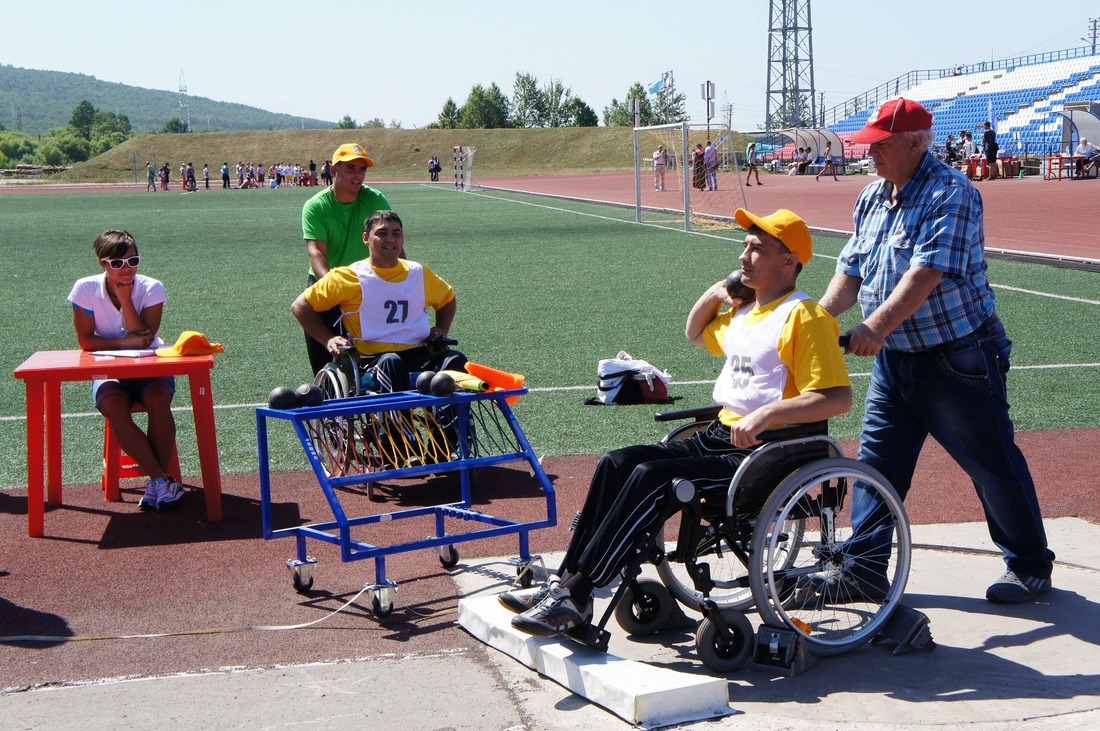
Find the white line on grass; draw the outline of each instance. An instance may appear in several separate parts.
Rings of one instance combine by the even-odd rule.
[[[991,286],[995,288],[1030,294],[1038,296],[1069,301],[1080,303],[1095,305],[1100,305],[1100,300],[1094,300],[1042,292],[1004,285],[992,284]]]

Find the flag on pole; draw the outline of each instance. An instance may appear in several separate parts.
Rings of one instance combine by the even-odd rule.
[[[997,128],[996,121],[993,115],[992,102],[991,97],[987,99],[987,117],[993,131],[996,132]]]
[[[662,78],[649,86],[649,92],[652,94],[657,94],[666,90],[667,88],[667,83],[665,78]]]

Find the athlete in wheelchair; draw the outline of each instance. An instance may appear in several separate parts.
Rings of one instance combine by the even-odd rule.
[[[403,225],[396,212],[386,210],[374,212],[364,223],[364,241],[370,257],[345,267],[335,267],[300,295],[290,308],[308,335],[324,345],[334,360],[318,373],[315,380],[326,399],[410,390],[412,375],[423,371],[464,370],[466,356],[448,347],[456,342],[447,337],[457,309],[454,289],[427,266],[400,258],[404,245]],[[409,466],[413,463],[446,461],[453,451],[456,439],[454,408],[444,407],[427,412],[406,410],[375,413],[361,419],[349,418],[331,419],[311,426],[314,444],[330,474]],[[318,314],[339,306],[343,332],[333,332]],[[434,309],[434,326],[429,320],[427,309]]]
[[[503,592],[499,601],[514,612],[513,627],[533,635],[553,636],[564,632],[597,648],[608,646],[604,625],[612,611],[629,632],[660,630],[672,607],[662,585],[637,580],[642,562],[653,560],[677,597],[706,616],[697,636],[697,647],[708,666],[723,671],[739,668],[751,653],[752,628],[740,610],[755,600],[766,621],[798,630],[825,655],[873,638],[867,633],[885,618],[884,606],[898,597],[908,571],[891,555],[854,556],[847,552],[846,501],[854,488],[893,492],[881,479],[851,460],[842,460],[838,445],[824,432],[827,419],[850,410],[851,390],[834,319],[796,287],[797,276],[812,254],[812,241],[806,223],[786,209],[761,218],[739,208],[735,218],[748,232],[740,259],[742,282],[755,290],[755,305],[730,298],[724,281],[711,286],[698,300],[687,317],[686,334],[691,342],[727,359],[714,387],[716,419],[705,415],[659,444],[628,447],[607,453],[599,462],[562,565],[543,585]],[[624,578],[607,613],[593,628],[592,593],[619,577]],[[683,515],[676,549],[666,555],[662,525],[679,511]],[[809,425],[768,429],[779,424]]]

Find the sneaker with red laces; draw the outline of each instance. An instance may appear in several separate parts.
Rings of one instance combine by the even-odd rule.
[[[571,630],[591,621],[592,615],[591,601],[582,609],[572,597],[568,589],[558,586],[551,588],[549,594],[542,602],[523,613],[512,618],[511,625],[522,632],[542,637],[551,637]]]

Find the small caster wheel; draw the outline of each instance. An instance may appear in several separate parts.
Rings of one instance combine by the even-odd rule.
[[[446,569],[453,569],[459,562],[459,553],[453,545],[439,547],[439,556],[442,567]]]
[[[517,582],[520,587],[525,589],[531,587],[534,582],[532,567],[528,565],[517,567]]]
[[[307,593],[311,590],[314,583],[314,579],[311,575],[308,579],[303,578],[300,572],[295,571],[292,580],[293,587],[296,592],[303,594]]]
[[[731,636],[727,642],[719,636],[718,628],[708,617],[700,623],[696,636],[696,650],[704,665],[716,673],[727,673],[736,671],[745,666],[751,657],[754,644],[754,631],[751,623],[744,613],[738,610],[728,608],[722,611],[722,619],[729,628]]]
[[[317,562],[314,558],[308,557],[304,560],[291,559],[286,562],[287,567],[291,569],[292,573],[292,584],[295,591],[303,594],[309,592],[314,584],[313,569]]]
[[[638,594],[631,588],[627,588],[615,611],[615,619],[623,630],[634,635],[647,635],[657,633],[665,627],[672,613],[672,597],[668,590],[661,582],[650,579],[637,580]]]
[[[372,600],[372,612],[377,618],[384,619],[392,614],[395,605],[391,602],[384,604],[378,596],[375,596]]]

